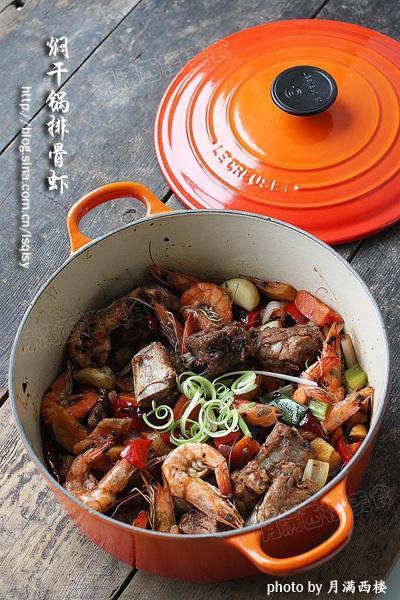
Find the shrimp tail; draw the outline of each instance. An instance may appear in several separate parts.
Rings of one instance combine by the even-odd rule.
[[[187,317],[185,323],[182,336],[181,351],[182,355],[188,352],[188,349],[186,343],[187,338],[195,332],[195,320],[194,313],[190,312],[189,312]]]

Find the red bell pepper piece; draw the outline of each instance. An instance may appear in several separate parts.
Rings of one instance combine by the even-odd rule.
[[[312,413],[309,410],[305,415],[299,426],[302,430],[308,431],[314,434],[318,437],[325,439],[327,437],[320,423]]]
[[[339,438],[344,437],[344,435],[342,427],[339,427],[335,429],[331,435],[330,442],[334,447],[336,443]]]
[[[132,525],[141,528],[146,529],[149,523],[149,516],[147,511],[145,510],[141,510],[135,518],[132,523]]]
[[[336,451],[338,452],[344,462],[346,463],[350,461],[353,455],[351,451],[351,449],[347,443],[344,437],[342,436],[337,439],[335,446]]]
[[[327,305],[322,302],[306,290],[300,290],[297,294],[295,300],[295,305],[300,312],[310,320],[320,326],[330,325],[335,322],[344,322],[340,315]]]
[[[248,311],[242,307],[239,312],[239,320],[244,324],[245,328],[249,330],[253,327],[255,327],[261,324],[261,319],[265,306],[261,305],[252,311]]]
[[[218,450],[221,445],[225,445],[230,447],[234,445],[242,436],[242,433],[239,431],[233,431],[223,436],[216,438],[214,438],[214,442],[215,446]]]
[[[258,452],[260,448],[259,443],[250,436],[245,436],[233,445],[230,457],[230,464],[232,469],[238,469],[244,467]]]
[[[256,327],[261,324],[261,318],[265,307],[260,305],[255,309],[252,311],[248,312],[246,319],[245,326],[245,328],[249,330],[253,327]]]
[[[148,429],[148,427],[144,422],[141,416],[141,410],[135,396],[131,393],[120,393],[119,395],[112,398],[111,403],[113,416],[116,418],[124,418],[128,417],[132,419],[131,429],[138,431],[143,431]]]
[[[288,302],[284,305],[283,312],[288,315],[293,318],[292,319],[298,323],[307,323],[308,320],[306,316],[302,314],[298,308],[296,307],[295,302]]]
[[[133,465],[138,469],[141,470],[146,467],[149,451],[152,445],[152,441],[149,439],[138,438],[129,444],[121,453],[121,457],[126,459]]]

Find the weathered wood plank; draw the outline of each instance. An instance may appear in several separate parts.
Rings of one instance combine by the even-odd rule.
[[[7,402],[0,410],[0,504],[2,511],[0,526],[0,597],[16,600],[90,600],[111,597],[131,570],[128,566],[113,559],[99,549],[76,529],[64,512],[30,461],[19,439]]]
[[[68,77],[106,37],[109,33],[138,2],[138,0],[114,0],[104,3],[91,0],[84,2],[77,0],[56,0],[52,2],[40,2],[36,0],[25,0],[20,10],[9,0],[4,7],[0,6],[0,72],[8,76],[3,77],[0,92],[0,116],[2,125],[0,133],[0,152],[21,128],[18,112],[19,108],[21,86],[31,86],[32,99],[29,114],[30,118],[45,102],[46,84],[50,83],[50,78],[44,74],[48,70],[52,60],[63,60],[69,71]],[[69,39],[69,59],[49,57],[45,44],[51,35],[58,36],[66,35]]]

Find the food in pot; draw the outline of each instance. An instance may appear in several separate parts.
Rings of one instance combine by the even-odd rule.
[[[132,292],[105,308],[82,315],[72,329],[67,342],[68,359],[64,369],[42,398],[41,411],[44,456],[51,474],[74,496],[89,507],[135,526],[168,533],[193,535],[241,528],[282,513],[314,495],[351,460],[368,434],[370,409],[374,391],[360,365],[351,339],[339,314],[308,291],[296,289],[289,284],[240,275],[225,282],[206,281],[154,265],[149,270],[158,283],[151,285],[139,284]]]

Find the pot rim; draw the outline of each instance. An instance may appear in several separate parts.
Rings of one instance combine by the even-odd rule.
[[[53,489],[65,496],[67,500],[99,520],[132,533],[155,538],[160,537],[171,540],[218,539],[224,539],[238,536],[266,528],[282,519],[286,518],[316,502],[346,477],[353,466],[367,450],[380,427],[388,401],[390,377],[390,352],[386,326],[377,303],[365,282],[345,259],[330,246],[313,235],[293,225],[277,219],[243,211],[219,209],[205,209],[187,210],[181,209],[155,215],[149,215],[96,238],[69,256],[65,262],[46,280],[29,304],[18,328],[11,352],[9,371],[9,388],[12,411],[19,435],[31,459],[42,476]],[[246,526],[239,529],[213,533],[181,535],[142,529],[117,520],[92,509],[76,498],[52,477],[37,455],[26,435],[18,414],[15,400],[13,376],[18,344],[21,333],[27,319],[40,296],[52,282],[74,259],[87,250],[107,238],[117,235],[123,230],[135,227],[145,222],[172,218],[176,215],[192,218],[199,214],[213,214],[230,215],[239,218],[243,217],[270,222],[280,226],[294,231],[310,239],[330,253],[344,265],[359,282],[368,296],[374,308],[384,336],[384,357],[386,365],[381,405],[378,409],[374,425],[370,429],[361,448],[338,474],[326,485],[314,495],[287,511],[260,523]]]

